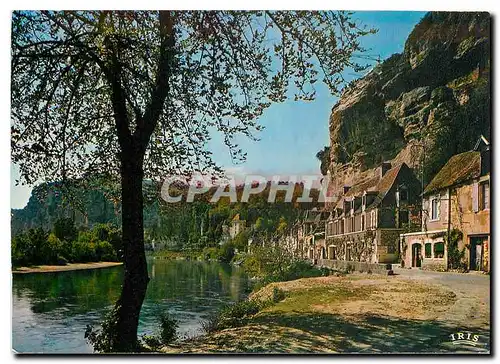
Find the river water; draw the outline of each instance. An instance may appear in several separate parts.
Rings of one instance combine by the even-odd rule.
[[[92,353],[92,348],[83,337],[87,324],[98,326],[103,317],[112,307],[119,296],[123,273],[123,267],[113,267],[93,270],[47,273],[23,274],[13,274],[12,329],[12,345],[14,350],[21,353]],[[201,322],[223,305],[245,298],[251,290],[250,283],[243,271],[237,267],[215,263],[188,261],[150,260],[148,262],[150,280],[146,297],[141,313],[139,329],[140,334],[150,334],[156,332],[159,313],[166,312],[179,321],[179,334],[189,336],[200,334]]]

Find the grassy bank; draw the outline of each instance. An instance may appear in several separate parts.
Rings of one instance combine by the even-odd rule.
[[[16,274],[39,273],[44,273],[66,271],[82,270],[104,268],[122,265],[124,263],[116,262],[94,262],[92,263],[72,263],[65,265],[44,265],[28,267],[18,267],[13,269],[12,273]]]
[[[197,338],[163,347],[162,353],[208,353],[212,352],[253,353],[335,353],[344,352],[369,353],[454,352],[461,350],[447,341],[449,333],[458,330],[470,330],[485,336],[489,327],[462,327],[469,322],[466,317],[450,313],[457,303],[457,293],[440,285],[405,279],[400,276],[393,277],[357,273],[346,275],[299,279],[294,281],[270,283],[250,296],[251,310],[243,311],[243,319],[231,327],[222,325],[219,329]],[[274,299],[277,291],[280,297]]]

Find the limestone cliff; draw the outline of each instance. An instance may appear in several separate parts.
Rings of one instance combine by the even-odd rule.
[[[333,107],[329,122],[330,136],[330,162],[329,170],[332,175],[334,189],[339,190],[341,186],[350,184],[354,179],[375,173],[374,168],[383,161],[391,160],[395,163],[405,162],[419,173],[423,173],[426,184],[451,155],[470,149],[481,134],[490,137],[490,17],[488,13],[464,13],[430,12],[417,24],[407,39],[403,53],[393,55],[372,69],[370,73],[347,86],[337,104]]]

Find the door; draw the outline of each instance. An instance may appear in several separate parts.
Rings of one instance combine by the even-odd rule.
[[[470,269],[472,270],[476,270],[478,271],[483,269],[483,257],[484,253],[483,246],[484,238],[482,237],[473,237],[475,238],[470,238]]]
[[[412,247],[412,267],[421,267],[421,244],[417,243],[414,243]]]

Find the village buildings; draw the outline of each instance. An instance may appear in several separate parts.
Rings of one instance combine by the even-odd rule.
[[[422,223],[422,228],[420,232],[401,234],[400,241],[400,246],[402,258],[402,265],[406,267],[439,270],[446,270],[454,263],[458,269],[462,264],[464,269],[490,271],[490,143],[482,136],[478,141],[474,150],[454,155],[449,160],[426,187],[423,194]],[[458,241],[457,252],[463,252],[463,257],[459,257],[460,262],[452,262],[450,247],[445,243],[448,235],[454,236]]]
[[[404,163],[392,166],[388,161],[379,166],[368,178],[357,181],[350,186],[344,186],[343,192],[330,209],[307,211],[299,223],[295,224],[291,231],[289,239],[302,257],[315,261],[321,259],[364,262],[371,263],[392,263],[397,261],[398,255],[398,242],[399,234],[413,224],[419,224],[420,183],[410,168]]]
[[[400,233],[418,219],[418,209],[420,189],[420,183],[410,168],[404,163],[393,166],[388,162],[384,162],[372,177],[349,186],[345,186],[342,195],[331,212],[326,222],[326,231],[325,246],[327,259],[334,259],[372,263],[392,263],[397,261],[398,253],[398,238]]]

